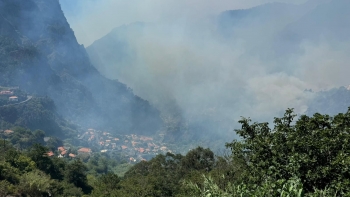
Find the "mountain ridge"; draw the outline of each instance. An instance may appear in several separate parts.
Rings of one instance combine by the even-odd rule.
[[[130,88],[116,80],[106,79],[97,71],[91,63],[83,45],[79,45],[62,11],[58,0],[36,0],[20,1],[0,0],[0,6],[1,12],[0,27],[2,58],[0,69],[2,75],[1,84],[7,86],[16,85],[31,93],[51,97],[57,105],[58,112],[66,118],[84,127],[96,127],[112,129],[118,132],[153,133],[160,129],[162,123],[158,111],[145,100],[135,95]],[[13,55],[14,50],[17,54]]]

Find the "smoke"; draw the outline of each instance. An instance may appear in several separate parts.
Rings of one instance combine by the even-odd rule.
[[[301,40],[286,46],[276,38],[283,37],[285,29],[292,24],[300,22],[318,7],[314,4],[305,4],[297,6],[277,4],[275,7],[252,9],[258,16],[244,15],[245,19],[234,23],[232,18],[221,18],[219,23],[214,16],[225,10],[251,7],[270,1],[231,1],[227,0],[217,1],[164,1],[158,0],[134,1],[107,1],[86,1],[77,4],[87,6],[75,15],[71,13],[67,17],[80,41],[88,45],[115,27],[137,21],[149,22],[138,26],[134,24],[115,29],[107,37],[96,42],[87,49],[91,59],[103,74],[110,78],[117,79],[131,87],[137,95],[148,100],[166,115],[181,114],[182,119],[194,124],[219,124],[221,128],[209,127],[214,132],[227,133],[238,127],[236,123],[241,116],[250,117],[258,121],[271,121],[274,116],[280,115],[288,108],[295,108],[295,112],[301,114],[305,112],[314,95],[305,89],[321,90],[348,84],[347,74],[350,68],[347,66],[349,50],[348,44],[340,45],[327,37],[316,41]],[[107,46],[109,42],[123,43],[124,48],[118,49]],[[278,51],[280,45],[291,50],[286,52]],[[222,28],[222,23],[232,25],[228,28]],[[127,54],[122,58],[114,58],[119,54]],[[285,5],[289,13],[282,13]],[[64,0],[60,0],[63,5],[68,4]],[[281,11],[278,15],[272,11]],[[317,33],[310,33],[317,38]],[[107,59],[105,54],[111,54]],[[292,30],[299,32],[297,28]]]
[[[349,55],[350,49],[348,42],[334,42],[330,43],[324,40],[318,44],[314,45],[307,43],[302,44],[304,50],[304,54],[297,60],[296,64],[301,67],[297,69],[295,74],[306,83],[314,90],[325,90],[330,89],[336,87],[347,85],[350,83],[348,74],[350,71],[349,63],[350,59]]]
[[[216,15],[223,11],[237,9],[244,9],[270,2],[279,2],[290,3],[290,0],[233,0],[190,0],[169,0],[165,1],[161,0],[130,0],[126,1],[122,0],[59,0],[66,17],[74,30],[78,40],[82,44],[86,46],[110,32],[114,28],[122,25],[140,21],[145,22],[160,22],[169,23],[181,21],[184,22],[198,20],[208,16]],[[297,4],[303,3],[307,0],[294,0],[293,3]]]

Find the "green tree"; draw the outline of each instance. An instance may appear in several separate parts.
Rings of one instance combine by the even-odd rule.
[[[39,144],[34,144],[30,149],[28,155],[31,159],[35,162],[38,169],[43,171],[48,174],[54,179],[57,179],[62,180],[63,176],[63,175],[58,165],[55,165],[51,158],[50,159],[47,155],[47,153],[49,150],[48,148],[43,146]]]
[[[28,172],[21,176],[21,178],[19,186],[19,192],[22,194],[30,196],[51,196],[52,192],[51,190],[53,182],[48,175],[41,171],[35,170],[37,171]]]
[[[333,117],[316,113],[311,117],[303,115],[296,121],[294,119],[296,116],[292,109],[288,109],[282,118],[275,118],[274,123],[274,129],[269,128],[268,123],[255,123],[251,124],[251,120],[244,118],[238,122],[242,123],[242,128],[235,131],[243,138],[240,141],[236,140],[226,145],[232,150],[233,159],[244,161],[247,168],[243,175],[246,183],[261,184],[265,181],[270,181],[289,180],[294,177],[300,178],[306,192],[312,192],[317,189],[322,190],[329,188],[339,192],[340,196],[350,192],[350,172],[348,166],[350,166],[350,107],[346,114],[339,114]]]
[[[45,132],[41,130],[35,130],[33,133],[33,135],[35,139],[36,143],[38,143],[43,144],[44,142]]]
[[[5,180],[13,184],[17,184],[19,181],[19,170],[10,165],[9,163],[5,162],[0,162],[0,180]]]
[[[215,163],[215,159],[214,154],[209,148],[205,149],[201,147],[197,147],[197,148],[192,150],[188,152],[184,158],[182,160],[181,164],[184,168],[188,169],[195,170],[201,171],[199,170],[211,171]]]
[[[120,181],[120,179],[116,174],[108,173],[101,176],[96,180],[95,181],[94,187],[95,187],[93,192],[92,195],[93,196],[107,196],[105,197],[112,196],[117,196],[115,195],[119,192],[117,191],[119,188],[118,184]]]
[[[70,183],[74,184],[77,187],[82,188],[82,191],[85,193],[91,193],[92,189],[92,187],[88,184],[86,174],[87,169],[85,165],[79,160],[74,160],[74,161],[66,166],[65,180],[66,180]]]

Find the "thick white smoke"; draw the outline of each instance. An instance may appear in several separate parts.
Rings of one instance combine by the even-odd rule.
[[[227,0],[217,1],[206,0],[186,1],[166,1],[158,0],[136,1],[119,1],[105,0],[86,3],[88,7],[81,15],[68,17],[79,40],[83,43],[90,44],[96,37],[105,34],[113,27],[127,23],[138,21],[152,22],[145,25],[137,31],[128,31],[120,37],[128,46],[128,61],[122,62],[104,62],[109,71],[104,73],[107,77],[118,79],[132,88],[135,93],[148,100],[157,107],[165,114],[171,113],[172,106],[176,106],[184,119],[190,122],[201,122],[209,119],[222,125],[221,132],[228,132],[237,127],[236,123],[240,116],[250,117],[258,121],[271,121],[273,117],[281,114],[286,108],[295,108],[296,113],[304,113],[313,94],[305,91],[306,89],[321,90],[348,84],[348,63],[349,44],[337,45],[337,50],[332,46],[333,41],[319,39],[318,42],[300,42],[296,53],[277,55],[274,45],[279,34],[290,23],[296,22],[317,5],[311,4],[283,18],[269,18],[265,21],[248,18],[235,28],[231,37],[223,36],[217,21],[210,17],[225,10],[250,7],[267,1],[231,1]],[[98,53],[105,53],[102,49]],[[301,3],[305,1],[294,2]]]

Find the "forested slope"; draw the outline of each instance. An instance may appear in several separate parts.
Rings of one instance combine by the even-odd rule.
[[[49,157],[46,153],[50,150],[40,145],[34,145],[25,151],[16,151],[8,141],[0,149],[0,195],[25,196],[84,196],[120,196],[131,197],[152,196],[156,197],[167,196],[216,196],[220,197],[239,196],[247,197],[254,196],[292,196],[296,197],[313,196],[346,196],[350,195],[349,169],[350,161],[349,131],[350,127],[350,109],[345,113],[332,116],[317,113],[312,116],[303,115],[297,118],[292,109],[288,109],[283,117],[274,119],[274,127],[270,128],[268,123],[252,123],[250,119],[244,118],[240,121],[241,129],[235,130],[241,138],[225,145],[229,150],[226,154],[216,155],[210,150],[199,147],[190,151],[185,155],[168,153],[164,155],[161,154],[149,161],[143,161],[130,168],[122,178],[112,172],[113,163],[105,153],[94,153],[87,163],[82,162],[84,157],[70,158],[63,158]],[[40,131],[36,131],[34,136],[29,136],[33,141],[38,140],[35,136],[41,136]],[[15,131],[28,135],[24,129]],[[12,143],[17,142],[15,137],[10,139]]]
[[[57,0],[30,0],[26,1],[14,0],[0,0],[0,7],[0,86],[19,86],[30,94],[37,94],[43,96],[48,96],[53,99],[57,107],[57,111],[65,118],[69,119],[82,126],[87,127],[113,128],[119,132],[154,133],[161,127],[162,123],[158,111],[145,100],[133,94],[132,90],[122,83],[104,78],[91,64],[83,46],[78,44],[73,32],[64,16]]]

